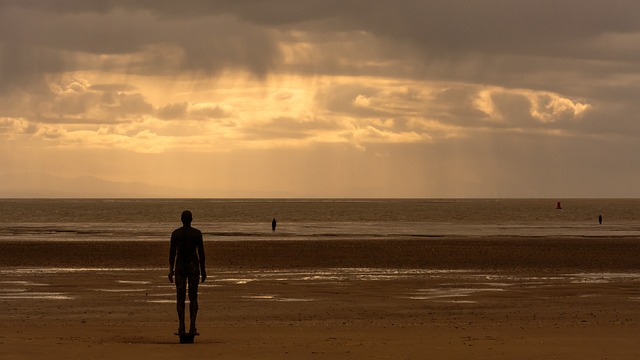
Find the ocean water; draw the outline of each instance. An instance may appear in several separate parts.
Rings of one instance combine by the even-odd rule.
[[[319,240],[451,237],[531,236],[547,237],[558,236],[593,237],[640,237],[640,199],[427,199],[150,199],[0,199],[0,241],[126,241],[155,241],[168,239],[172,230],[180,226],[180,213],[187,208],[194,214],[193,226],[203,231],[206,240],[222,240],[226,241],[320,239]],[[276,232],[271,231],[271,218],[276,218],[278,222]],[[556,209],[556,201],[561,201],[562,209]],[[599,225],[598,217],[601,213],[604,221]]]

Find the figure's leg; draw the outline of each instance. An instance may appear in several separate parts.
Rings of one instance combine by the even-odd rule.
[[[199,308],[198,303],[198,290],[199,278],[200,278],[199,274],[190,274],[189,277],[189,287],[188,291],[190,304],[189,306],[190,314],[190,333],[197,334],[196,325],[196,321],[198,309]]]
[[[187,284],[187,280],[185,276],[180,275],[175,277],[176,288],[177,296],[177,304],[176,302],[179,323],[178,333],[185,333],[185,307]]]

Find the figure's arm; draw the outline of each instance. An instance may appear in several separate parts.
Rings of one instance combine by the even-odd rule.
[[[170,266],[168,277],[170,282],[173,283],[174,269],[176,254],[176,246],[177,246],[175,238],[173,234],[172,233],[170,245],[169,264],[169,268]]]
[[[207,276],[206,272],[205,263],[205,254],[202,236],[200,232],[199,237],[197,251],[198,251],[198,255],[200,266],[200,270],[202,278],[202,283],[204,283]]]

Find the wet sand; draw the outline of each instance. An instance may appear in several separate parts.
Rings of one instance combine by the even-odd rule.
[[[531,237],[483,237],[473,238],[437,237],[413,238],[409,237],[390,240],[371,239],[307,240],[205,241],[208,263],[212,266],[223,269],[271,269],[353,267],[390,268],[459,269],[518,270],[636,270],[640,269],[640,239],[623,237],[612,238],[596,237],[571,237],[563,238]],[[168,240],[162,241],[145,241],[115,242],[109,241],[29,242],[0,241],[0,266],[19,267],[132,267],[168,267]]]
[[[141,358],[170,359],[180,358],[263,359],[340,358],[407,359],[423,358],[450,359],[640,359],[640,267],[638,259],[640,240],[630,239],[567,239],[510,239],[442,239],[400,240],[391,244],[383,241],[235,242],[207,242],[209,278],[200,291],[199,335],[194,345],[178,345],[173,288],[166,278],[167,244],[159,242],[133,243],[0,243],[0,320],[0,359],[134,359]]]

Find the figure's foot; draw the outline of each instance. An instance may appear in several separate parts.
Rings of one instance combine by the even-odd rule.
[[[179,327],[178,332],[177,330],[177,334],[181,335],[185,334],[185,327]]]
[[[194,336],[199,335],[199,334],[196,328],[190,328],[189,333],[189,334],[194,335]]]

